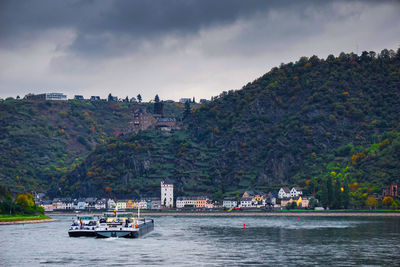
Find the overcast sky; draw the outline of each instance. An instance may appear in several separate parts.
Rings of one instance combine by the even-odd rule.
[[[73,98],[74,93],[88,97],[95,94],[105,98],[110,92],[119,97],[142,95],[146,101],[158,94],[162,100],[170,99],[177,100],[182,97],[209,98],[223,91],[240,88],[282,63],[296,61],[302,56],[316,55],[321,57],[342,52],[380,51],[385,48],[397,50],[400,44],[400,1],[281,1],[203,0],[195,1],[185,0],[99,1],[79,0],[63,1],[48,0],[32,1],[0,1],[0,97],[23,96],[28,93],[62,92]]]

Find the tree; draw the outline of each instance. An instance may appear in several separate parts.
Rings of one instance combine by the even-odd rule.
[[[26,194],[19,194],[16,199],[16,203],[19,207],[22,213],[33,213],[34,211],[34,200],[32,195],[28,193]]]
[[[195,101],[195,97],[193,97],[192,103],[197,103]]]
[[[142,100],[142,97],[139,93],[137,96],[137,99],[140,104]]]
[[[155,103],[159,103],[160,101],[158,94],[156,94],[154,101],[155,99]]]
[[[341,200],[342,202],[342,206],[346,209],[348,208],[350,201],[350,193],[348,183],[346,177],[342,186],[343,190],[341,190],[342,194]]]
[[[189,114],[190,116],[191,111],[190,104],[189,102],[185,102],[185,107],[183,116],[184,120]]]
[[[369,197],[368,197],[365,203],[367,207],[372,208],[376,208],[378,204],[378,200],[375,197],[371,196]]]
[[[328,207],[330,207],[331,209],[333,202],[333,193],[332,182],[330,177],[328,177],[327,182],[327,193],[328,203]]]
[[[393,202],[393,198],[391,196],[387,196],[383,198],[382,203],[383,206],[389,207],[391,206]]]
[[[127,95],[124,101],[125,102],[129,102],[129,99]]]
[[[113,97],[111,93],[109,93],[108,98],[108,99],[109,102],[113,101]]]
[[[335,185],[333,193],[333,200],[332,207],[335,209],[339,209],[341,206],[341,186],[339,181],[337,180],[335,183]]]
[[[396,210],[398,209],[399,205],[395,202],[394,201],[390,207],[391,209]]]

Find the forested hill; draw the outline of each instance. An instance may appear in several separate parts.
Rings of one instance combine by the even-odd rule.
[[[153,105],[146,103],[139,104],[126,102],[86,101],[75,100],[61,101],[33,101],[22,99],[11,99],[0,102],[0,184],[8,187],[13,193],[38,192],[45,192],[52,188],[58,188],[60,177],[68,173],[81,163],[97,144],[101,144],[109,138],[119,134],[132,120],[133,108],[141,108],[153,112]],[[184,106],[169,102],[165,107],[166,115],[181,114]]]
[[[356,189],[379,191],[382,186],[390,182],[399,180],[399,164],[393,164],[394,158],[389,152],[398,154],[399,147],[396,133],[399,129],[400,115],[400,52],[384,50],[379,54],[365,52],[360,56],[342,53],[337,57],[329,56],[325,59],[303,57],[295,63],[284,64],[245,86],[241,90],[224,92],[212,101],[185,115],[186,129],[167,136],[157,132],[143,132],[137,135],[114,138],[108,143],[98,145],[85,161],[71,173],[62,177],[61,184],[65,194],[98,195],[108,194],[132,196],[137,195],[158,195],[160,180],[168,176],[174,183],[178,194],[208,194],[216,198],[226,195],[237,195],[247,189],[262,190],[276,189],[283,185],[299,185],[311,191],[319,190],[310,187],[335,169],[349,167],[352,171],[341,176],[341,183],[357,184]],[[353,157],[358,157],[372,146],[380,149],[366,153],[362,157],[363,167],[356,166],[360,161],[352,161]],[[333,177],[334,181],[339,181],[339,177]],[[388,146],[390,150],[380,151]],[[387,144],[379,146],[383,141]]]

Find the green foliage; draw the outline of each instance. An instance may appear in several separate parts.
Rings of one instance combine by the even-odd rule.
[[[8,194],[8,190],[4,187],[2,188],[7,192],[7,197],[0,201],[0,214],[11,214],[9,215],[16,214],[44,214],[44,209],[35,205],[33,195],[29,193],[23,194],[19,194],[15,199],[15,200],[10,196]]]
[[[63,103],[53,102],[5,101],[0,104],[0,184],[9,184],[13,192],[24,192],[32,190],[49,190],[54,194],[97,195],[106,194],[104,188],[110,186],[114,195],[159,195],[159,181],[167,177],[174,181],[177,194],[208,194],[219,199],[232,192],[250,189],[263,191],[276,190],[283,184],[305,187],[307,193],[312,194],[329,208],[363,207],[369,195],[381,192],[382,187],[392,182],[399,182],[400,170],[399,104],[400,60],[391,53],[388,57],[367,52],[360,56],[342,53],[339,57],[330,56],[326,59],[320,59],[314,56],[274,68],[260,78],[236,91],[223,92],[212,101],[195,108],[173,103],[164,107],[165,116],[179,112],[184,117],[182,130],[166,135],[156,132],[147,131],[134,135],[113,137],[113,132],[124,128],[131,119],[131,103],[70,101]],[[86,143],[95,149],[89,155],[89,147]]]

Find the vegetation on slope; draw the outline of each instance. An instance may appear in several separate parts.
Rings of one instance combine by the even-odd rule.
[[[97,144],[107,143],[107,138],[115,135],[125,128],[132,119],[133,109],[139,106],[152,113],[152,105],[121,102],[110,102],[98,101],[94,102],[73,100],[65,101],[44,101],[9,100],[0,102],[0,184],[5,185],[14,193],[47,191],[51,188],[56,189],[60,177],[74,169]],[[167,116],[182,112],[183,105],[168,104],[164,106]]]
[[[106,144],[98,146],[85,162],[69,175],[64,176],[61,180],[65,193],[87,194],[146,195],[158,194],[160,180],[168,176],[174,181],[178,194],[208,194],[218,199],[225,195],[237,195],[246,189],[263,190],[276,189],[283,185],[296,185],[304,187],[313,179],[327,179],[331,164],[345,162],[364,149],[376,145],[395,134],[399,127],[400,95],[400,52],[384,50],[378,55],[373,52],[365,52],[360,56],[342,53],[338,57],[330,56],[325,59],[303,57],[298,62],[281,65],[239,90],[226,92],[184,116],[187,128],[168,136],[153,132],[144,132],[137,135],[115,138]],[[389,172],[388,161],[398,152],[395,137],[389,151],[377,151],[374,159],[355,166],[349,174],[348,182],[362,183],[371,192],[378,192],[386,183],[398,181],[398,165],[391,165]],[[326,205],[334,205],[328,201]]]

